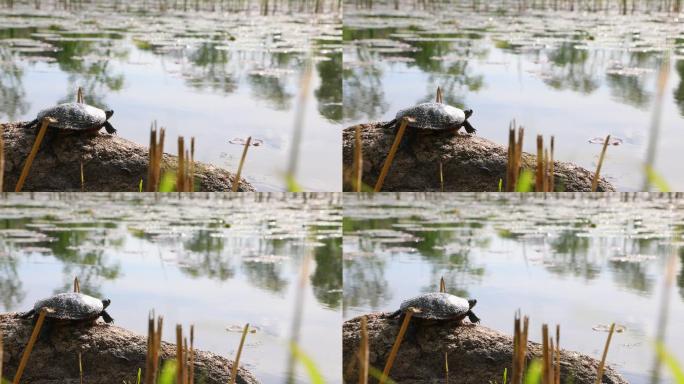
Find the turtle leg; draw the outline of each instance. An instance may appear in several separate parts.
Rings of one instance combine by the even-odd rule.
[[[403,313],[401,309],[398,310],[390,314],[384,316],[385,318],[389,318],[394,319],[398,317]]]
[[[381,123],[377,125],[384,129],[391,128],[396,128],[397,124],[397,120],[395,119],[392,120],[386,123]]]
[[[108,133],[114,135],[112,134],[116,134],[117,130],[107,121],[106,120],[103,126]]]
[[[35,315],[36,313],[34,309],[31,309],[31,310],[24,313],[20,315],[20,318],[25,319],[27,319]]]
[[[473,312],[469,310],[466,314],[469,319],[471,323],[475,324],[480,322],[480,320]]]
[[[465,129],[467,133],[472,134],[476,132],[476,129],[466,120],[465,120],[462,125]]]
[[[105,322],[108,323],[108,324],[113,322],[114,320],[107,312],[103,310],[101,314],[102,317]]]

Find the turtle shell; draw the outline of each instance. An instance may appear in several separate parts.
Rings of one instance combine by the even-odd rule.
[[[104,306],[101,300],[85,294],[77,293],[62,293],[39,301],[35,303],[34,310],[37,314],[43,308],[47,307],[53,310],[53,312],[49,312],[46,316],[51,318],[67,320],[83,320],[94,319],[100,316],[104,309]]]
[[[82,103],[65,103],[42,110],[38,114],[36,119],[41,120],[45,117],[52,117],[58,121],[50,126],[65,130],[93,130],[101,128],[108,119],[104,110]]]
[[[464,111],[458,108],[440,103],[431,102],[420,104],[401,110],[397,113],[395,118],[398,123],[404,117],[412,117],[415,121],[409,123],[409,127],[421,129],[444,130],[460,126],[467,119]]]
[[[464,317],[470,309],[469,301],[457,296],[446,293],[428,293],[403,301],[401,304],[400,309],[405,312],[408,308],[413,307],[422,311],[412,316],[419,318],[438,320],[445,320]]]

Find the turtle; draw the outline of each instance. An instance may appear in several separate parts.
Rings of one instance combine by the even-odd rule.
[[[52,310],[46,314],[46,319],[68,322],[93,322],[101,316],[106,323],[111,323],[115,320],[104,310],[110,305],[111,300],[107,299],[99,299],[85,294],[73,292],[74,293],[62,293],[37,301],[32,309],[20,316],[25,319],[32,317],[37,320],[39,312],[44,308],[48,308]]]
[[[110,134],[116,134],[116,129],[109,123],[108,119],[113,115],[113,110],[105,110],[83,103],[67,103],[59,104],[53,107],[47,108],[40,111],[35,119],[29,123],[29,127],[38,127],[43,118],[48,117],[54,118],[57,122],[49,124],[49,128],[54,128],[60,131],[77,133],[96,132],[103,128]]]
[[[472,308],[476,305],[477,300],[473,299],[465,299],[448,293],[436,292],[419,295],[419,296],[403,301],[399,307],[401,308],[388,316],[392,318],[403,316],[410,308],[414,308],[419,311],[413,314],[414,318],[437,321],[456,321],[459,325],[466,316],[472,324],[480,323],[480,319],[472,312]]]
[[[477,131],[467,120],[474,114],[472,109],[463,110],[449,105],[437,102],[426,102],[410,107],[398,111],[394,119],[382,125],[385,128],[393,127],[397,132],[404,117],[410,118],[407,127],[411,131],[407,132],[407,139],[402,142],[402,147],[406,147],[410,143],[414,141],[418,130],[427,131],[447,131],[452,130],[457,133],[462,126],[468,134],[473,134]]]

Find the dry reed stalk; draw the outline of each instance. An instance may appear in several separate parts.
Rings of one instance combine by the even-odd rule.
[[[194,346],[194,325],[190,325],[190,339],[189,362],[189,384],[194,384],[194,357],[195,353]]]
[[[236,380],[239,363],[244,344],[249,327],[249,323],[247,323],[244,328],[239,346],[237,352],[236,357],[233,363],[230,380],[230,384],[234,384]]]
[[[83,376],[82,359],[82,355],[80,351],[78,354],[79,371],[80,383],[81,384],[83,384]]]
[[[525,370],[526,360],[526,354],[528,335],[529,318],[526,315],[523,319],[521,324],[520,312],[517,312],[514,320],[514,349],[512,367],[511,384],[521,384],[523,380],[523,375]]]
[[[182,379],[183,379],[184,374],[183,357],[184,353],[183,349],[182,330],[182,325],[178,324],[176,326],[176,384],[184,384]]]
[[[400,346],[409,324],[410,319],[416,310],[411,307],[405,312],[403,321],[400,329],[385,366],[381,377],[379,381],[380,384],[384,384],[388,378],[391,369],[397,354]]]
[[[507,166],[505,192],[514,192],[516,189],[522,161],[522,150],[524,134],[524,127],[517,127],[515,121],[512,121],[509,125],[509,141]],[[517,141],[516,138],[516,130],[517,132]]]
[[[195,147],[195,140],[194,135],[191,139],[190,161],[189,182],[190,192],[194,192],[194,185],[195,165],[194,161]]]
[[[188,347],[188,341],[186,336],[183,341],[183,347],[184,351],[183,356],[183,372],[182,383],[184,384],[188,384],[189,380],[188,379]]]
[[[79,103],[84,103],[83,88],[79,86],[77,91],[77,95],[76,102]]]
[[[444,359],[445,363],[445,384],[448,384],[449,382],[449,376],[448,357],[448,352],[445,351]]]
[[[4,191],[3,187],[4,173],[5,158],[4,153],[4,145],[3,130],[1,126],[0,128],[0,192]]]
[[[179,192],[185,191],[185,177],[184,173],[185,167],[185,145],[183,136],[178,136],[178,158],[176,186],[176,190]]]
[[[594,177],[592,181],[592,187],[591,191],[596,192],[600,175],[600,173],[605,156],[608,144],[610,140],[611,135],[608,135],[605,140],[600,156],[596,171],[594,175]]]
[[[3,380],[2,378],[3,366],[3,337],[2,330],[0,330],[0,382],[4,381]]]
[[[58,122],[56,120],[50,117],[46,117],[42,119],[41,127],[36,138],[33,146],[25,163],[18,181],[15,188],[15,192],[20,192],[23,186],[28,175],[33,162],[47,130],[49,124]]]
[[[439,164],[439,168],[440,186],[440,191],[443,192],[444,192],[444,183],[443,168],[443,164],[441,160],[440,160]]]
[[[355,131],[355,137],[354,160],[354,188],[355,192],[361,192],[362,184],[363,167],[362,154],[361,128],[358,124],[357,124]]]
[[[80,284],[77,276],[76,278],[75,276],[74,280],[73,291],[76,293],[80,293]]]
[[[514,155],[515,151],[515,132],[513,128],[511,123],[509,126],[509,142],[507,154],[506,184],[506,192],[512,192],[511,186],[514,185],[513,176]]]
[[[561,367],[560,363],[561,359],[560,338],[560,325],[556,325],[556,343],[555,360],[555,364],[554,374],[555,372],[554,380],[554,384],[560,384],[560,375]],[[553,149],[553,136],[552,138],[552,151]]]
[[[153,347],[152,354],[152,379],[153,381],[149,384],[153,384],[157,380],[159,367],[159,354],[161,343],[162,332],[163,326],[163,317],[159,316],[157,319],[157,327],[154,333]]]
[[[154,121],[151,126],[150,136],[149,157],[147,185],[146,190],[149,192],[154,192],[158,191],[161,173],[161,162],[163,155],[163,149],[165,137],[165,130],[163,127],[158,130]],[[157,133],[159,134],[157,138]]]
[[[442,88],[438,86],[436,93],[436,102],[439,103],[443,103],[443,94],[441,89]]]
[[[444,293],[447,291],[445,281],[443,277],[441,277],[440,280],[439,292]]]
[[[390,168],[401,141],[407,126],[409,122],[409,118],[404,117],[401,122],[400,127],[386,159],[374,189],[375,192],[380,192],[384,183],[384,181]]]
[[[13,384],[19,384],[25,368],[30,356],[32,350],[38,337],[39,333],[41,329],[46,316],[48,312],[52,312],[53,311],[47,308],[43,308],[39,313],[39,315],[29,340],[27,345],[24,351],[15,375],[14,377]]]
[[[154,316],[151,312],[148,317],[148,327],[147,350],[145,368],[144,384],[154,384],[153,359],[153,355],[155,339],[155,335]]]
[[[555,137],[551,135],[550,146],[549,169],[549,183],[548,181],[549,188],[549,192],[554,192],[555,190],[555,170],[554,155],[555,141]]]
[[[615,323],[612,323],[610,328],[608,337],[605,344],[604,349],[600,363],[598,368],[597,377],[595,383],[598,384],[602,383],[602,378],[604,371],[606,361],[609,348],[614,331],[615,327]]]
[[[237,192],[240,184],[240,181],[242,169],[245,161],[248,150],[251,144],[251,135],[247,140],[244,147],[239,165],[236,174],[232,187],[232,192]]]
[[[84,177],[84,169],[83,160],[81,160],[80,163],[80,174],[81,188],[81,192],[85,192]]]
[[[367,326],[367,319],[364,315],[361,319],[361,341],[358,353],[357,355],[360,366],[358,384],[368,384],[369,364],[369,348]]]
[[[535,192],[543,192],[544,165],[543,144],[543,139],[542,135],[537,134],[537,156],[536,169],[535,188]]]

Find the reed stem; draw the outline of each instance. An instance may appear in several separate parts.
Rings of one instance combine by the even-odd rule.
[[[31,353],[39,334],[46,316],[48,312],[52,312],[47,308],[43,308],[40,312],[36,323],[27,345],[24,351],[15,375],[14,377],[13,384],[19,384],[24,371],[29,359]]]
[[[361,192],[362,186],[363,167],[362,152],[361,128],[357,124],[355,131],[355,140],[354,163],[354,188],[355,192]]]
[[[247,154],[249,148],[251,144],[251,135],[247,140],[244,147],[241,158],[235,177],[232,187],[232,192],[237,192],[240,184],[240,180],[243,167]]]
[[[235,360],[232,367],[230,380],[229,384],[234,384],[236,380],[239,363],[244,344],[249,327],[249,323],[247,323],[244,328],[242,334],[241,340],[238,348]]]
[[[612,323],[609,332],[608,338],[607,338],[602,357],[600,364],[599,364],[597,376],[595,383],[598,384],[602,383],[602,378],[604,371],[606,361],[609,348],[614,331],[615,327],[615,323]]]
[[[57,121],[50,117],[46,117],[42,119],[41,127],[36,138],[33,146],[25,163],[18,181],[15,188],[15,192],[20,192],[24,184],[36,155],[45,135],[47,129],[50,123],[56,123]]]
[[[359,375],[359,384],[368,384],[369,366],[369,347],[367,327],[367,319],[364,315],[361,319],[361,342],[359,350],[357,355],[359,362],[360,366]]]
[[[387,175],[399,146],[403,137],[404,133],[409,122],[409,118],[404,117],[401,122],[400,127],[386,159],[374,189],[375,192],[380,192],[384,183],[384,181]]]
[[[413,308],[409,308],[404,315],[404,319],[401,326],[400,330],[396,338],[385,366],[381,377],[379,383],[384,384],[388,378],[391,369],[397,354],[400,346],[409,324],[411,318],[416,310]]]
[[[597,189],[600,176],[600,173],[605,156],[608,144],[610,140],[611,135],[607,135],[602,149],[597,167],[597,169],[594,175],[592,182],[592,187],[591,191],[595,193]]]

